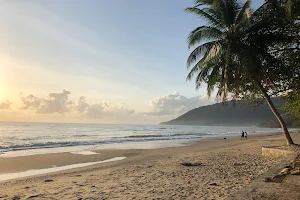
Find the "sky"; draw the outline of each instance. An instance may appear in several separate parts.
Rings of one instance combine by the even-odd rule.
[[[197,92],[193,82],[186,82],[186,60],[189,53],[187,46],[186,39],[190,31],[204,23],[201,19],[185,12],[185,8],[193,5],[194,0],[49,0],[0,0],[0,121],[59,122],[103,123],[126,124],[153,124],[172,119],[196,107],[216,103],[214,98],[207,99],[205,84]],[[264,0],[253,1],[253,7],[259,6]]]

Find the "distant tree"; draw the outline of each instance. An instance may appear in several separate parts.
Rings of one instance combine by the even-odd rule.
[[[272,48],[272,54],[281,60],[280,66],[277,66],[277,71],[271,72],[276,75],[277,85],[276,90],[273,91],[274,94],[282,96],[282,99],[285,101],[285,105],[281,108],[287,112],[287,121],[293,122],[293,126],[299,126],[300,118],[300,41],[287,45],[283,47],[279,45]],[[300,22],[300,0],[282,0],[280,5],[285,6],[288,19],[292,22],[294,22],[290,24],[293,26],[291,34],[300,34],[299,26]],[[265,2],[268,3],[277,2],[277,0],[269,0]]]
[[[285,101],[285,106],[284,104],[283,109],[295,117],[300,120],[300,88],[299,90],[293,91],[291,92],[283,98]]]
[[[283,106],[283,110],[294,116],[294,117],[300,121],[300,48],[299,50],[295,50],[282,53],[279,57],[286,62],[284,63],[289,66],[285,68],[281,74],[286,75],[283,77],[285,84],[285,86],[287,90],[282,94],[285,105]]]
[[[300,7],[300,1],[298,0],[284,0],[281,2],[285,5],[286,13],[289,19],[292,20],[296,18],[299,20],[300,18],[299,19]],[[266,0],[268,1],[270,0]]]
[[[294,19],[287,15],[286,6],[278,0],[271,0],[267,1],[259,8],[252,13],[249,0],[243,3],[238,0],[197,0],[195,6],[186,9],[186,11],[193,13],[204,19],[208,25],[199,26],[188,35],[188,44],[189,48],[194,48],[187,60],[187,65],[190,70],[186,80],[191,80],[194,76],[197,90],[203,82],[207,84],[208,97],[216,87],[217,89],[217,98],[224,102],[229,98],[234,99],[239,99],[247,97],[257,98],[261,96],[265,99],[281,126],[286,139],[287,144],[293,144],[285,122],[274,105],[270,97],[274,93],[279,94],[281,89],[284,88],[284,81],[288,81],[288,73],[279,74],[284,70],[285,66],[283,62],[278,56],[282,52],[294,48],[299,41],[299,26]]]

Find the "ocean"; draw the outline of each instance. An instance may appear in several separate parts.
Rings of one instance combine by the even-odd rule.
[[[274,128],[242,127],[210,126],[190,126],[168,125],[126,125],[84,124],[62,123],[0,123],[0,157],[20,156],[46,153],[69,152],[80,152],[84,153],[85,150],[96,149],[118,149],[127,148],[146,149],[186,145],[201,139],[221,136],[240,135],[241,131],[247,131],[249,138],[253,134],[277,132],[281,130]]]

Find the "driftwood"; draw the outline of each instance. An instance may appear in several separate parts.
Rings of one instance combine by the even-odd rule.
[[[199,166],[203,164],[201,163],[196,163],[186,162],[182,162],[181,165],[186,166]]]

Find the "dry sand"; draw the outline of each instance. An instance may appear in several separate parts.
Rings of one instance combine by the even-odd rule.
[[[32,169],[46,168],[54,165],[59,166],[84,162],[98,161],[118,156],[126,156],[126,160],[96,165],[48,174],[0,182],[0,199],[107,199],[208,199],[225,199],[229,194],[234,193],[281,160],[261,157],[261,146],[268,145],[283,145],[285,141],[281,135],[276,134],[268,135],[250,135],[249,140],[242,141],[237,137],[229,137],[225,140],[221,138],[202,140],[190,146],[149,150],[98,150],[102,154],[90,155],[75,155],[67,153],[62,153],[0,159],[0,173],[17,172]],[[203,163],[199,166],[184,166],[179,163],[186,162]],[[300,143],[300,134],[294,133],[295,142]]]

